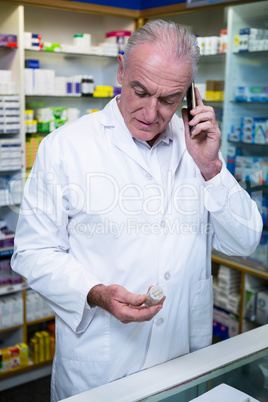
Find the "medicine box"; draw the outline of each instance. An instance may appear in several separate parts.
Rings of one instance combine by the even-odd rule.
[[[241,134],[241,138],[242,142],[249,143],[260,144],[264,144],[268,143],[268,118],[261,117],[257,118],[253,117],[241,117],[240,124]]]
[[[26,59],[25,62],[25,68],[33,68],[31,69],[39,68],[40,66],[39,60],[37,59]]]
[[[260,324],[267,324],[268,322],[268,292],[267,290],[265,291],[260,291],[257,296],[256,311],[256,321]]]
[[[30,352],[31,360],[35,363],[39,363],[50,360],[51,358],[51,350],[50,339],[51,339],[50,335],[47,331],[43,330],[44,331],[39,331],[35,332],[33,337],[31,338],[30,343]]]
[[[235,100],[239,102],[267,102],[268,100],[268,87],[266,86],[252,86],[250,87],[241,85],[235,88]]]
[[[268,264],[268,234],[264,233],[263,233],[261,237],[261,239],[260,243],[257,247],[253,254],[251,254],[248,258],[251,260],[256,261],[265,265],[266,267]],[[263,218],[264,224],[267,224],[267,212],[266,210],[266,214]]]
[[[229,313],[217,308],[213,308],[213,335],[223,340],[228,338],[231,337],[238,335],[239,329],[239,325],[238,318],[235,314]]]
[[[24,367],[28,365],[29,363],[29,348],[27,344],[23,343],[20,343],[16,345],[18,347],[19,351],[19,357],[20,367]]]
[[[14,347],[10,347],[11,357],[11,369],[18,368],[20,365],[20,351],[18,347],[16,346],[12,346]]]

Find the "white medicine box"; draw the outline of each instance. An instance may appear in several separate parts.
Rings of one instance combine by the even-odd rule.
[[[267,290],[265,291],[261,291],[258,293],[257,300],[256,319],[259,324],[264,324],[268,323],[268,292]]]

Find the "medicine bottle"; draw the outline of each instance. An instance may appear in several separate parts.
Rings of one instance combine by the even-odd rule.
[[[94,91],[94,84],[93,77],[89,75],[87,76],[83,76],[81,82],[81,95],[84,96],[92,96]]]

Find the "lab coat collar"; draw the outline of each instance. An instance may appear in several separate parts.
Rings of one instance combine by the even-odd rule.
[[[173,129],[174,121],[174,117],[170,122],[169,126],[169,130],[172,134],[173,144],[173,148],[170,166],[170,170],[173,177],[180,163],[182,157],[185,152],[187,152],[185,140],[184,127],[182,119],[180,118],[179,122],[180,120],[179,130],[174,128]]]
[[[112,132],[111,140],[114,145],[133,159],[145,170],[150,173],[150,170],[134,141],[132,136],[126,126],[117,104],[116,98],[114,98],[105,107],[101,116],[101,123],[106,127],[112,127],[116,128]],[[170,170],[173,176],[186,149],[183,124],[180,118],[180,129],[178,133],[173,130],[172,120],[165,130],[165,133],[161,140],[168,143],[172,140],[173,142]]]
[[[124,121],[117,104],[116,98],[113,98],[104,109],[102,114],[102,118],[101,123],[106,127],[114,127],[114,130],[111,131],[111,137],[110,139],[115,146],[130,157],[143,168],[146,172],[150,173],[149,167],[143,158],[133,139],[131,134],[127,128]]]

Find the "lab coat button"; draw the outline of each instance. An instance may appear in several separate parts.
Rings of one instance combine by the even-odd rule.
[[[162,325],[164,321],[164,319],[162,318],[158,318],[160,319],[156,320],[155,324],[158,326]]]
[[[164,278],[167,282],[169,280],[171,276],[170,272],[167,271],[164,275]]]
[[[145,174],[146,179],[151,180],[152,180],[152,175],[148,173]]]
[[[164,220],[163,220],[160,222],[160,226],[163,228],[167,227],[166,226],[166,224]]]

